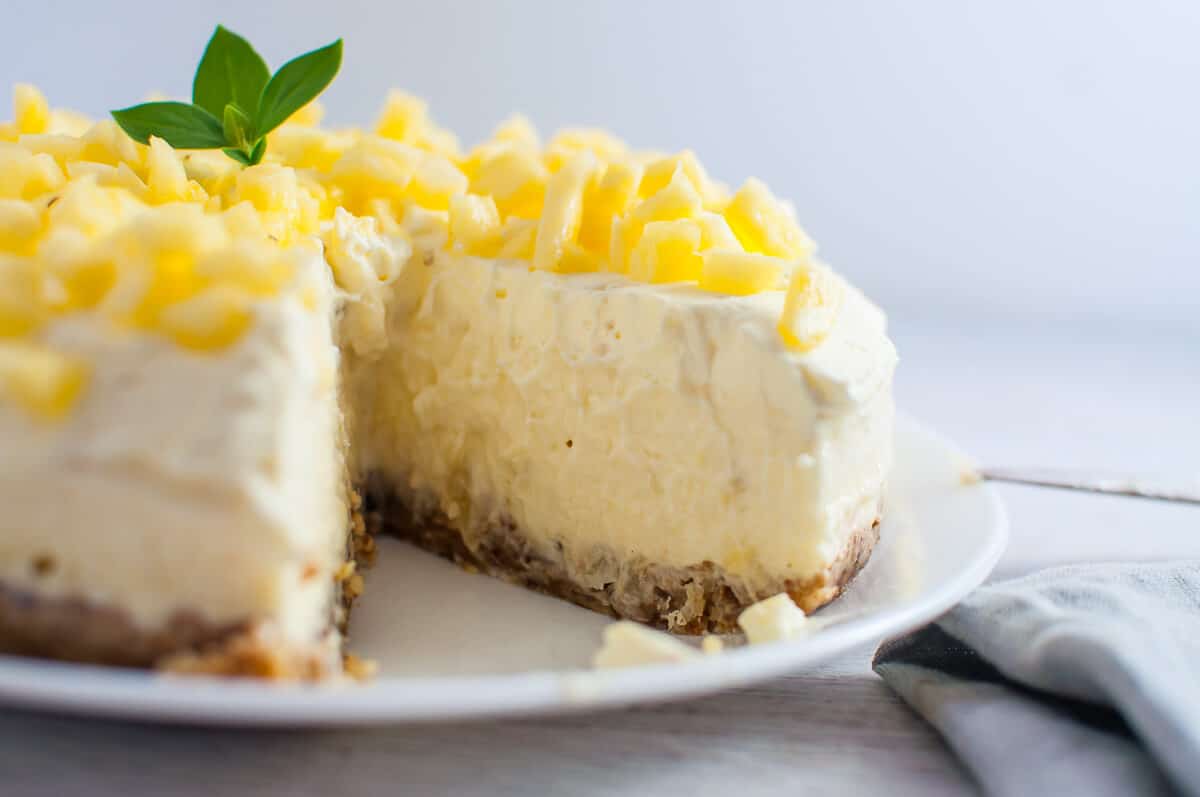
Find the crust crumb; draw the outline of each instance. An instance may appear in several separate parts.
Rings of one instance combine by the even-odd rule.
[[[359,682],[371,680],[378,673],[378,662],[373,659],[362,658],[352,653],[345,653],[342,659],[343,671],[349,677]]]

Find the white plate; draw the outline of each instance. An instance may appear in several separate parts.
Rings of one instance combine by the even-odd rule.
[[[863,644],[915,628],[944,612],[984,580],[1001,554],[1007,538],[1005,515],[993,491],[987,485],[961,485],[962,458],[947,442],[903,416],[897,430],[897,462],[879,544],[870,561],[842,598],[820,612],[820,630],[801,640],[734,649],[687,664],[604,671],[586,669],[608,619],[565,603],[459,570],[442,561],[398,543],[383,542],[379,564],[368,574],[368,589],[352,620],[351,649],[382,662],[380,676],[365,685],[298,686],[162,676],[149,673],[0,656],[0,703],[90,715],[199,724],[312,726],[371,724],[558,713],[657,701],[715,692],[807,668]]]

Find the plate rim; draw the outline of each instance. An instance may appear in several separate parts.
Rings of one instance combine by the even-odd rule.
[[[898,636],[936,619],[986,580],[1003,554],[1009,538],[1008,515],[996,490],[985,482],[972,488],[986,505],[990,519],[982,545],[970,559],[969,565],[914,602],[849,618],[802,640],[738,648],[683,664],[646,666],[615,670],[537,670],[512,674],[452,676],[390,676],[369,683],[279,684],[174,675],[83,664],[0,655],[0,704],[16,708],[102,718],[189,725],[296,728],[374,726],[557,715],[672,701],[733,689],[810,666],[874,640]],[[937,445],[944,457],[965,456],[947,437],[905,413],[897,412],[897,421]],[[457,693],[458,699],[446,700],[447,693]]]

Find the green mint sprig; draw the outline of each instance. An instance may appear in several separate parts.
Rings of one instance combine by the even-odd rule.
[[[183,149],[218,149],[245,166],[260,163],[266,150],[266,136],[328,87],[340,69],[343,46],[341,40],[291,59],[272,75],[264,60],[244,38],[218,25],[207,45],[194,77],[191,104],[171,101],[146,103],[110,112],[113,118],[131,138],[145,144],[152,135],[161,138],[173,147]]]

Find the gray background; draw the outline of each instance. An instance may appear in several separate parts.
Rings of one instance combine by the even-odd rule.
[[[137,101],[151,89],[186,96],[194,66],[212,25],[220,20],[252,39],[272,64],[341,35],[347,46],[343,72],[325,98],[333,123],[370,122],[389,87],[402,87],[430,99],[435,115],[470,144],[514,109],[528,113],[543,131],[565,124],[603,124],[642,148],[695,148],[713,174],[733,184],[755,174],[792,199],[827,260],[861,284],[901,325],[933,316],[1006,324],[1052,320],[1071,335],[1100,324],[1195,331],[1200,325],[1200,2],[1146,2],[554,2],[267,0],[189,4],[86,1],[23,3],[20,23],[0,26],[0,76],[39,83],[54,102],[97,113]]]

